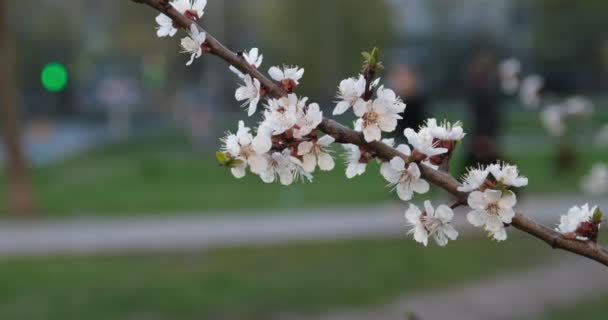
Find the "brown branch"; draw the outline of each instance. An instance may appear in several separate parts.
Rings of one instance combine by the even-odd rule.
[[[608,251],[595,243],[566,239],[560,233],[541,225],[521,214],[517,214],[512,222],[512,226],[545,242],[557,249],[562,249],[594,260],[608,266]],[[352,130],[333,120],[324,118],[318,129],[335,138],[337,143],[345,143],[359,145],[372,152],[378,157],[387,160],[397,157],[401,157],[407,161],[407,157],[395,149],[381,142],[366,143],[362,133]],[[214,54],[245,73],[257,78],[271,96],[278,98],[287,94],[281,87],[266,77],[254,67],[250,65],[240,56],[228,49],[207,32],[207,47],[210,53]],[[468,193],[464,193],[457,190],[460,185],[458,181],[448,174],[435,170],[424,165],[420,165],[422,176],[430,182],[444,189],[456,197],[458,204],[465,205],[467,201]],[[177,25],[187,29],[193,22],[168,5],[166,0],[130,0],[146,4],[165,14],[173,19]],[[206,31],[197,25],[202,32]]]

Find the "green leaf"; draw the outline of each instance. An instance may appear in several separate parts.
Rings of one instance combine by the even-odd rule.
[[[361,53],[364,58],[367,62],[370,62],[372,59],[372,55],[368,52],[363,52]]]
[[[217,151],[216,154],[216,158],[221,166],[225,166],[226,164],[229,160],[227,156],[224,152],[221,151]]]
[[[244,163],[243,162],[243,161],[239,159],[232,159],[227,162],[225,166],[229,168],[234,168]]]
[[[216,151],[216,157],[221,167],[233,168],[243,164],[243,161],[239,159],[234,159],[224,152],[220,151]]]
[[[371,54],[372,58],[374,63],[379,63],[379,51],[380,51],[378,47],[374,47]]]
[[[592,222],[596,224],[597,224],[601,223],[603,218],[603,214],[601,210],[598,208],[597,208],[594,213],[592,218]]]

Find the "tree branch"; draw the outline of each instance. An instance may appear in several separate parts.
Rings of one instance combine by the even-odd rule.
[[[512,226],[545,242],[554,248],[568,251],[591,259],[608,266],[608,251],[595,243],[566,239],[560,233],[539,224],[522,214],[517,214],[512,221]],[[337,143],[345,143],[359,145],[372,152],[378,157],[387,160],[396,157],[400,157],[407,161],[407,157],[395,149],[381,142],[366,143],[362,133],[352,130],[333,120],[325,118],[319,126],[321,131],[335,138]],[[249,64],[239,55],[229,50],[210,34],[197,24],[198,29],[207,34],[206,43],[208,52],[217,56],[241,71],[259,80],[261,84],[273,98],[277,98],[287,95],[282,87],[266,77],[254,67]],[[421,164],[421,172],[423,177],[430,182],[442,188],[456,197],[458,204],[466,205],[468,193],[458,192],[459,182],[447,173],[441,172]],[[143,3],[163,13],[173,19],[177,26],[187,29],[193,22],[169,5],[167,0],[130,0],[139,3]]]

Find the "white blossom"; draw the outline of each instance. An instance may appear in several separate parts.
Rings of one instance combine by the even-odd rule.
[[[248,52],[244,52],[242,55],[243,59],[250,65],[258,69],[261,65],[263,60],[263,55],[259,54],[259,52],[258,48],[253,48]],[[239,70],[235,67],[230,65],[229,69],[234,73],[241,78],[245,77],[245,75]]]
[[[346,176],[350,179],[363,174],[365,172],[367,165],[367,160],[362,158],[362,154],[359,146],[351,144],[342,144],[343,148],[345,149],[346,155],[346,160],[347,167],[346,172]]]
[[[566,127],[563,118],[563,109],[561,105],[551,105],[544,108],[541,113],[541,121],[546,130],[551,134],[557,137],[561,136],[566,132]]]
[[[264,154],[271,150],[272,146],[272,141],[273,129],[266,124],[262,123],[257,129],[257,133],[252,142],[252,146],[255,151],[260,154]]]
[[[243,121],[240,121],[238,130],[236,134],[228,134],[223,140],[224,144],[223,149],[225,151],[233,158],[242,162],[230,170],[236,178],[241,178],[245,176],[247,165],[249,165],[252,172],[258,174],[266,170],[268,165],[266,157],[261,153],[256,152],[252,146],[253,138],[250,132],[250,128],[246,127]]]
[[[519,81],[518,77],[521,70],[521,65],[520,61],[514,58],[510,58],[502,62],[499,66],[499,71],[501,79],[501,85],[504,92],[508,94],[512,94],[516,93],[519,88]]]
[[[381,167],[381,175],[388,181],[390,186],[396,189],[398,195],[401,200],[408,201],[412,199],[415,192],[421,194],[423,194],[429,191],[430,187],[427,181],[421,178],[421,173],[417,163],[412,163],[406,164],[404,160],[400,157],[394,157],[388,164]]]
[[[365,92],[366,86],[366,81],[364,77],[360,74],[359,79],[351,78],[342,80],[339,86],[337,96],[335,96],[339,99],[332,115],[340,115],[347,111],[347,110],[355,105],[359,101],[363,102],[362,97]]]
[[[393,108],[392,110],[384,99],[377,99],[373,101],[367,101],[359,100],[354,106],[354,113],[361,118],[357,120],[356,128],[363,132],[366,142],[381,141],[381,131],[390,132],[394,131],[397,125],[397,121],[402,118]]]
[[[488,169],[498,183],[501,183],[509,187],[523,187],[528,185],[528,177],[520,176],[517,166],[504,163],[497,163],[489,166],[488,165]]]
[[[196,21],[201,18],[204,14],[204,10],[207,4],[207,0],[176,0],[170,3],[178,12],[184,15],[191,20]],[[173,36],[179,31],[175,27],[172,19],[164,14],[160,13],[155,19],[159,26],[157,29],[157,36],[160,37]]]
[[[587,222],[591,221],[592,218],[598,207],[589,208],[588,203],[580,207],[575,206],[570,209],[567,214],[560,216],[560,222],[556,230],[557,231],[563,234],[570,234],[575,233],[581,224]],[[588,240],[588,239],[577,234],[577,239],[582,240]]]
[[[428,127],[423,127],[417,132],[410,128],[406,128],[404,131],[404,134],[407,139],[409,143],[416,151],[429,157],[431,157],[442,154],[446,153],[449,149],[438,147],[438,142],[433,136],[430,131]]]
[[[527,107],[533,109],[537,108],[540,104],[541,100],[540,93],[541,90],[544,85],[544,80],[541,76],[537,75],[531,75],[526,77],[523,81],[521,85],[520,92],[520,98],[522,103]]]
[[[497,190],[487,189],[483,192],[477,191],[470,193],[468,200],[468,204],[473,210],[466,215],[468,220],[474,227],[484,227],[496,240],[501,241],[506,240],[507,235],[503,224],[510,224],[515,214],[513,207],[517,201],[515,194],[509,190],[504,192]]]
[[[270,99],[264,114],[265,117],[264,124],[273,130],[273,135],[279,135],[292,128],[296,124],[297,118],[297,109],[299,101],[297,96],[294,94],[290,94],[286,97],[283,97],[279,99]]]
[[[399,114],[404,112],[406,108],[406,105],[399,96],[397,96],[393,90],[381,86],[381,87],[377,89],[376,93],[378,102],[383,103],[390,112]]]
[[[275,152],[267,156],[268,161],[268,165],[266,170],[260,173],[261,179],[266,183],[273,183],[278,177],[281,184],[286,186],[292,184],[295,179],[296,172],[297,168],[292,161],[290,155],[290,149],[286,149],[282,152]]]
[[[464,176],[462,185],[458,187],[458,191],[463,192],[471,192],[477,190],[482,186],[483,186],[487,179],[490,171],[487,167],[481,167],[476,168],[469,168],[467,172]]]
[[[270,68],[268,72],[272,79],[279,82],[293,82],[293,87],[299,85],[299,80],[303,77],[304,73],[304,69],[296,66],[294,67],[285,66],[282,68],[274,66]]]
[[[458,233],[451,224],[454,215],[453,211],[449,206],[441,205],[435,210],[430,201],[425,201],[424,205],[426,212],[422,213],[420,209],[412,203],[405,214],[405,218],[412,227],[412,228],[408,233],[414,235],[414,240],[426,246],[428,245],[428,238],[432,236],[440,247],[448,244],[448,239],[452,240],[456,240],[458,236]]]
[[[593,106],[592,102],[580,96],[574,96],[565,100],[564,105],[564,109],[565,107],[564,113],[569,116],[575,116],[582,117],[587,116],[593,113]]]
[[[308,107],[301,106],[305,100],[301,99],[297,109],[297,118],[294,131],[294,137],[300,139],[314,131],[319,125],[323,119],[323,114],[318,104],[317,103],[313,103],[307,106]]]
[[[438,125],[437,119],[431,118],[427,120],[426,125],[429,131],[430,135],[436,139],[444,141],[459,141],[463,139],[465,135],[461,122],[457,122],[453,124],[447,121],[445,121]]]
[[[395,139],[393,138],[385,138],[381,140],[381,142],[391,147],[394,147],[395,141]],[[409,151],[409,146],[408,149]]]
[[[194,59],[199,58],[202,54],[202,46],[206,40],[206,33],[200,31],[196,25],[197,24],[191,24],[190,29],[189,36],[181,39],[182,53],[187,53],[191,54],[190,60],[186,63],[187,67],[193,63]]]
[[[250,75],[246,75],[242,78],[243,80],[243,85],[238,88],[235,93],[235,97],[237,101],[244,101],[242,107],[248,106],[248,116],[252,116],[256,112],[258,103],[259,103],[261,97],[260,93],[261,85],[259,79],[253,79]]]
[[[307,141],[301,142],[298,146],[298,156],[303,157],[302,166],[305,171],[310,173],[314,172],[318,163],[319,168],[324,171],[332,171],[335,165],[334,161],[327,148],[336,140],[328,134],[315,141]]]
[[[581,182],[581,186],[584,192],[591,195],[602,195],[608,193],[608,164],[604,163],[598,163],[593,166],[591,171],[588,176],[584,176]]]

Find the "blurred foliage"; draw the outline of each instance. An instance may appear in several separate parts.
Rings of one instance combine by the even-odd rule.
[[[337,0],[333,1],[321,0],[293,1],[273,0],[256,1],[259,10],[252,12],[258,22],[261,40],[268,45],[263,50],[269,53],[268,63],[278,65],[282,63],[306,67],[305,80],[300,91],[308,95],[315,93],[323,95],[334,94],[333,90],[327,89],[337,86],[339,80],[356,74],[360,71],[362,61],[360,53],[373,47],[387,48],[393,36],[393,29],[390,8],[383,0]]]
[[[547,71],[557,74],[558,80],[573,82],[568,77],[582,75],[583,79],[579,79],[573,85],[580,90],[584,83],[586,90],[607,88],[602,81],[608,79],[608,57],[606,50],[608,43],[608,2],[604,0],[586,0],[582,1],[560,0],[536,0],[531,2],[526,1],[533,11],[532,28],[534,36],[534,53]]]

